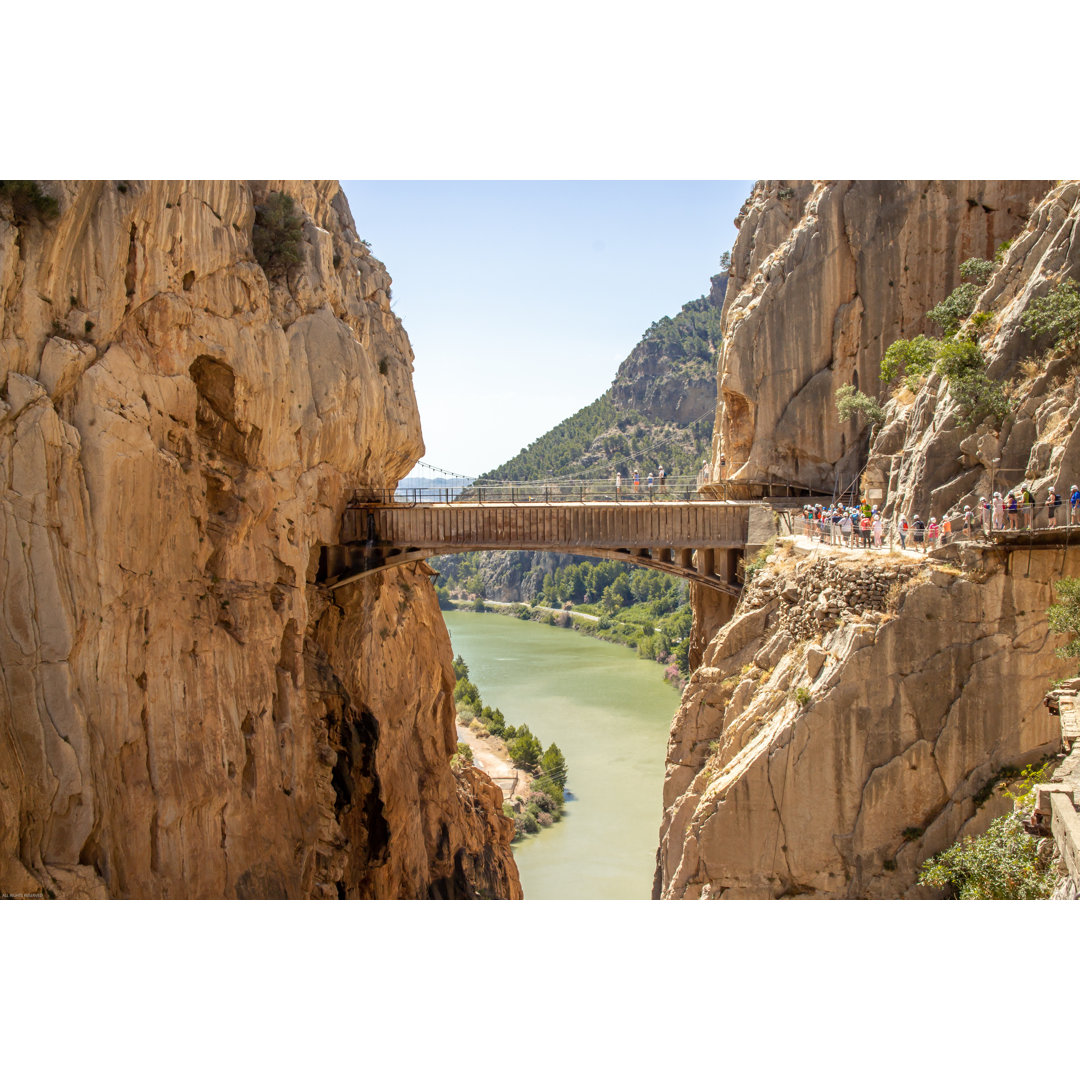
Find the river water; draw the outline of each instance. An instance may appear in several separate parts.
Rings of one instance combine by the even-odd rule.
[[[639,659],[634,651],[563,629],[491,614],[444,612],[455,652],[464,658],[486,705],[501,708],[509,725],[527,724],[544,746],[556,742],[568,762],[568,797],[562,821],[513,845],[525,899],[649,899],[651,892],[662,807],[665,748],[671,719],[680,695],[662,679],[662,666]]]

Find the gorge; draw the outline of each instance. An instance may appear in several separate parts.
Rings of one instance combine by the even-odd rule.
[[[68,897],[521,898],[500,789],[478,769],[449,763],[456,744],[450,642],[424,562],[409,562],[327,589],[319,563],[342,539],[343,514],[356,489],[391,490],[423,454],[409,340],[390,306],[390,277],[362,240],[335,182],[60,182],[37,189],[38,200],[0,189],[0,471],[4,573],[0,658],[0,892]],[[1079,272],[1080,184],[1033,181],[830,182],[760,181],[744,204],[729,272],[679,326],[692,340],[683,392],[646,339],[587,425],[582,453],[606,475],[617,440],[616,408],[654,414],[688,432],[682,452],[695,461],[697,408],[705,391],[718,395],[705,495],[753,499],[773,532],[773,511],[759,502],[771,484],[831,492],[854,481],[879,491],[886,513],[945,514],[988,492],[999,476],[1028,481],[1037,499],[1077,474],[1077,386],[1070,353],[1038,348],[1023,319],[1034,300]],[[1041,696],[1068,668],[1045,621],[1055,578],[1078,570],[1072,550],[972,554],[872,582],[845,561],[808,560],[796,550],[778,552],[734,597],[691,581],[690,681],[669,732],[655,898],[915,897],[921,860],[985,825],[995,806],[975,798],[1004,769],[1048,753],[1055,733]],[[970,417],[939,372],[891,395],[879,369],[890,344],[931,330],[926,313],[960,284],[960,265],[973,257],[990,263],[970,324],[990,377],[1008,387],[1008,418]],[[848,384],[883,400],[884,421],[837,417],[835,393]],[[765,536],[746,533],[732,546],[749,554]]]

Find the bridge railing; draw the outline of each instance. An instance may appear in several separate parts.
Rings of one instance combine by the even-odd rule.
[[[558,480],[522,483],[497,481],[476,483],[467,487],[441,488],[399,486],[395,489],[366,488],[354,491],[353,502],[382,504],[453,503],[481,504],[490,503],[567,503],[590,502],[633,503],[667,501],[724,502],[722,494],[711,491],[697,491],[697,476],[664,477],[663,483],[655,476],[650,486],[647,477],[641,477],[636,484],[632,478],[623,480],[618,486],[614,480]]]

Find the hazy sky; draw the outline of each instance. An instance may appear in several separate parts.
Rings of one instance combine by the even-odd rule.
[[[344,187],[361,237],[366,239],[393,279],[393,308],[408,332],[416,358],[414,380],[426,445],[425,461],[474,476],[503,462],[554,425],[597,397],[608,387],[618,367],[650,323],[707,291],[722,252],[732,247],[736,232],[733,221],[753,182],[585,181],[441,182],[344,181]]]

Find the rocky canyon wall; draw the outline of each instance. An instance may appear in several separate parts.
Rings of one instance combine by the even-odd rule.
[[[390,278],[357,235],[347,202],[336,183],[68,182],[45,185],[60,207],[57,217],[25,211],[0,195],[0,483],[3,608],[0,614],[0,892],[68,896],[157,897],[520,897],[499,790],[476,770],[450,771],[455,742],[449,641],[424,571],[403,568],[330,594],[313,583],[320,545],[337,540],[342,507],[354,486],[392,487],[422,452],[408,339],[390,308]],[[302,220],[299,263],[269,277],[253,256],[254,210],[278,190],[292,195]]]
[[[757,183],[740,214],[723,315],[723,343],[719,363],[719,399],[712,457],[712,481],[729,480],[737,494],[756,495],[766,481],[784,481],[831,493],[837,476],[851,481],[866,455],[866,427],[858,420],[841,425],[835,413],[834,392],[849,382],[873,396],[879,392],[879,367],[885,349],[898,337],[915,335],[929,328],[924,314],[959,283],[958,266],[968,257],[992,258],[997,246],[1022,230],[1034,207],[1051,186],[1047,181],[770,181]]]
[[[1057,745],[1057,731],[1041,702],[1048,687],[1074,667],[1057,656],[1045,616],[1057,577],[1080,572],[1073,550],[1046,548],[1008,555],[970,554],[957,566],[883,562],[873,567],[779,551],[747,588],[734,615],[698,605],[694,637],[701,657],[672,727],[655,895],[667,897],[917,897],[931,894],[914,884],[922,862],[963,835],[979,831],[1004,807],[983,800],[998,770],[1036,759]],[[896,339],[933,331],[924,315],[959,283],[958,265],[970,256],[992,259],[1008,239],[978,300],[978,340],[990,378],[1005,382],[1011,408],[1003,425],[989,419],[972,431],[939,375],[883,401],[887,418],[873,439],[866,474],[887,490],[887,510],[939,515],[1026,479],[1039,501],[1053,482],[1064,493],[1080,468],[1076,378],[1071,357],[1031,339],[1021,320],[1032,301],[1080,270],[1080,185],[1037,182],[829,183],[759,183],[744,208],[725,310],[712,481],[719,482],[721,453],[739,494],[756,494],[755,484],[778,478],[832,492],[835,470],[854,477],[866,439],[865,426],[838,422],[833,393],[848,382],[883,398],[879,369],[884,350]]]
[[[1032,336],[1022,320],[1032,304],[1061,282],[1080,277],[1080,182],[1056,184],[1036,206],[1026,225],[996,263],[996,269],[983,288],[973,314],[981,325],[971,324],[991,378],[1007,387],[1011,408],[1002,423],[991,417],[972,428],[942,377],[931,374],[914,393],[901,390],[886,401],[886,421],[873,441],[866,473],[886,491],[886,512],[921,513],[927,517],[962,512],[964,505],[977,506],[979,498],[1027,485],[1040,506],[1052,484],[1066,498],[1071,483],[1080,483],[1080,383],[1073,354],[1053,348],[1052,340]]]
[[[655,895],[667,898],[898,898],[936,895],[914,884],[921,864],[960,836],[979,831],[1008,805],[1001,797],[982,803],[988,784],[1003,767],[1035,760],[1058,745],[1058,726],[1042,702],[1051,681],[1074,671],[1074,663],[1058,658],[1045,616],[1059,574],[1080,572],[1080,553],[1038,548],[1004,558],[973,556],[967,566],[865,563],[845,556],[817,559],[804,553],[777,554],[745,591],[734,619],[712,639],[687,688],[670,737]]]

